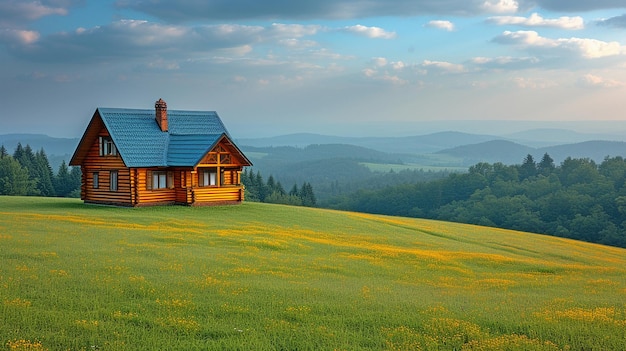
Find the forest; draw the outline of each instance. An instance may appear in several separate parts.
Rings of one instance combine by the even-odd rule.
[[[70,167],[63,161],[55,174],[50,164],[47,156],[43,148],[35,153],[28,144],[24,147],[19,142],[12,156],[2,144],[0,147],[0,195],[12,195],[17,196],[24,195],[57,197],[80,197],[81,173],[80,168],[76,167]]]
[[[519,165],[492,164],[482,162],[470,167],[467,173],[453,173],[442,179],[424,182],[406,184],[374,190],[361,190],[349,195],[338,196],[327,202],[327,208],[392,215],[428,218],[540,233],[626,248],[626,161],[621,157],[606,158],[599,164],[587,158],[578,159],[566,158],[558,167],[547,153],[538,163],[530,154]]]
[[[246,191],[246,200],[301,206],[321,207],[370,213],[434,219],[539,233],[626,248],[626,161],[622,156],[606,157],[600,164],[589,158],[566,158],[558,166],[547,152],[538,163],[529,153],[521,164],[509,165],[498,162],[494,163],[480,162],[470,167],[467,172],[436,172],[417,170],[381,173],[372,173],[356,160],[338,159],[334,171],[346,168],[342,181],[317,179],[313,169],[304,166],[299,169],[310,176],[312,180],[302,182],[299,187],[293,178],[287,178],[293,186],[287,190],[271,173],[266,181],[258,170],[246,169],[241,175]],[[20,195],[80,197],[80,168],[68,167],[64,161],[54,173],[43,148],[35,152],[27,145],[18,144],[13,154],[9,154],[4,146],[0,146],[0,195]],[[323,170],[331,160],[310,160],[316,170]],[[319,201],[318,192],[313,189],[320,189],[324,201]]]
[[[79,167],[68,167],[64,160],[55,175],[43,148],[35,153],[28,144],[24,147],[19,142],[14,152],[11,156],[3,145],[0,146],[0,195],[62,197],[80,197],[81,172]],[[313,207],[317,205],[315,194],[310,183],[304,182],[299,188],[295,182],[293,186],[288,192],[284,189],[281,183],[276,181],[271,174],[266,182],[260,172],[254,173],[250,168],[242,173],[242,181],[246,188],[246,200],[251,201]]]
[[[317,203],[316,197],[313,188],[310,183],[304,182],[300,189],[295,182],[292,188],[287,192],[279,180],[277,182],[271,174],[266,181],[258,170],[256,174],[250,169],[246,169],[242,174],[242,182],[245,187],[245,201],[261,202],[299,206],[315,207]]]

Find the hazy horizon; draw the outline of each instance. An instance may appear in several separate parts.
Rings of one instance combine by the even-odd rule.
[[[499,136],[507,136],[530,131],[541,130],[556,130],[567,131],[587,135],[611,135],[620,136],[614,140],[626,140],[626,121],[542,121],[478,120],[438,121],[402,122],[370,122],[362,125],[357,122],[341,125],[337,123],[334,128],[330,125],[311,126],[305,129],[292,129],[288,126],[266,125],[258,125],[253,127],[235,124],[231,126],[227,118],[222,117],[226,127],[235,139],[269,138],[297,134],[314,134],[341,137],[393,137],[416,136],[445,132],[458,132],[472,134],[481,134]],[[81,138],[85,129],[77,128],[77,134],[59,134],[43,132],[32,129],[6,131],[0,128],[0,135],[17,134],[39,134],[57,138]],[[85,122],[83,128],[87,126],[90,117]]]
[[[431,132],[437,123],[447,124],[450,131],[461,127],[473,132],[472,120],[532,121],[615,121],[618,127],[626,118],[626,3],[609,0],[593,1],[549,0],[371,0],[320,0],[251,2],[242,0],[175,1],[155,0],[0,0],[0,95],[2,103],[0,133],[28,131],[66,137],[81,135],[97,106],[149,109],[162,97],[173,110],[216,110],[233,134],[245,137],[305,132],[339,135],[402,135]],[[509,129],[521,123],[479,123],[482,133]],[[594,122],[582,129],[597,127]]]

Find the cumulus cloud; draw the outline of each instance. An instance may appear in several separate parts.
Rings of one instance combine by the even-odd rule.
[[[423,67],[429,69],[434,69],[441,72],[454,73],[459,73],[466,72],[466,68],[463,65],[450,63],[449,62],[424,60],[421,65]]]
[[[449,21],[445,20],[433,20],[424,25],[426,26],[425,27],[441,29],[448,31],[454,31],[455,27],[453,23]]]
[[[173,22],[180,22],[202,20],[227,20],[260,19],[279,20],[283,19],[296,20],[327,19],[351,19],[386,16],[416,16],[433,14],[440,15],[460,15],[464,16],[485,13],[514,13],[522,8],[527,9],[534,7],[537,1],[533,0],[453,0],[449,1],[433,0],[370,0],[366,1],[358,0],[275,0],[261,1],[239,0],[212,0],[208,1],[186,0],[171,1],[167,0],[117,0],[117,6],[121,8],[127,8],[142,12]]]
[[[562,55],[574,53],[584,58],[589,59],[620,55],[624,51],[621,45],[617,42],[606,42],[594,39],[580,38],[567,38],[553,39],[542,37],[535,31],[518,31],[514,32],[506,31],[501,35],[496,37],[492,41],[503,44],[515,45],[532,50],[538,50],[547,53]]]
[[[579,85],[590,88],[618,88],[626,86],[624,83],[616,80],[608,79],[595,75],[591,74],[587,74],[583,76],[578,80]]]
[[[38,33],[29,31],[5,30],[0,32],[0,40],[12,43],[11,52],[21,57],[34,60],[44,59],[48,61],[77,61],[92,62],[112,60],[117,58],[150,57],[157,55],[168,57],[192,56],[196,53],[205,53],[220,50],[232,55],[243,55],[252,51],[252,45],[265,42],[287,45],[314,46],[314,42],[299,39],[314,34],[322,27],[316,26],[274,24],[264,27],[232,24],[209,25],[190,27],[155,23],[143,20],[120,20],[107,25],[90,28],[79,28],[73,32],[66,32],[40,37]]]
[[[372,64],[377,68],[387,67],[397,71],[403,69],[408,66],[403,62],[401,61],[392,61],[390,62],[387,58],[381,57],[376,57],[372,58]]]
[[[398,35],[394,32],[389,32],[379,27],[369,27],[358,24],[359,25],[349,26],[342,29],[347,32],[352,33],[370,38],[381,39],[394,39]]]
[[[0,25],[10,26],[32,21],[39,19],[46,16],[55,15],[67,15],[69,6],[72,5],[72,1],[39,1],[17,0],[0,0]]]
[[[529,68],[534,66],[541,61],[534,57],[521,57],[501,56],[499,57],[490,58],[488,57],[476,57],[470,60],[471,64],[477,67],[487,69],[524,69]]]
[[[39,33],[35,31],[22,30],[12,29],[5,29],[0,31],[0,41],[4,42],[12,46],[25,46],[30,45],[38,41],[40,37]]]
[[[390,74],[390,73],[386,71],[380,72],[377,70],[371,68],[367,68],[362,70],[363,75],[368,78],[373,80],[380,81],[388,83],[395,85],[403,85],[408,83],[408,81],[394,74]]]
[[[400,61],[396,61],[391,63],[391,67],[395,70],[401,70],[408,66],[404,62]]]
[[[609,26],[613,27],[622,28],[626,28],[626,14],[623,14],[623,15],[597,21],[596,23],[599,25]]]
[[[386,58],[382,57],[376,57],[372,59],[373,64],[378,67],[383,67],[387,65],[388,64],[388,60]]]
[[[548,0],[523,0],[524,3],[542,8],[547,10],[556,11],[572,12],[577,11],[589,11],[605,9],[615,9],[624,8],[624,2],[621,0]]]
[[[315,34],[323,28],[318,25],[311,25],[289,24],[273,23],[270,28],[272,32],[279,36],[297,37],[310,36]]]
[[[367,77],[375,77],[377,75],[378,71],[374,69],[370,68],[366,68],[361,72]]]
[[[518,1],[514,0],[487,0],[482,3],[482,9],[489,13],[514,13],[518,11],[519,5]]]
[[[287,39],[281,39],[278,43],[286,47],[293,49],[304,49],[318,46],[318,43],[314,41],[310,40],[302,40],[294,38],[291,38]]]
[[[579,16],[573,17],[568,17],[566,16],[555,19],[546,19],[542,17],[537,13],[533,13],[530,17],[510,16],[499,16],[489,17],[485,22],[500,25],[516,25],[526,27],[551,27],[572,30],[584,29],[584,22],[583,18]]]

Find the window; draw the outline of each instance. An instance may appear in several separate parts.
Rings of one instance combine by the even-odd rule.
[[[110,191],[117,191],[118,189],[118,171],[110,171]]]
[[[93,175],[93,187],[94,189],[98,189],[99,187],[99,174],[98,172],[94,172]]]
[[[152,189],[163,189],[167,188],[167,172],[161,171],[154,171],[156,172],[152,172]]]
[[[169,171],[148,171],[147,174],[146,184],[148,190],[166,189],[169,188],[169,189],[173,188],[173,172]]]
[[[110,137],[100,137],[99,140],[99,144],[100,156],[116,156],[117,154],[117,150],[115,145]]]
[[[213,169],[204,170],[200,172],[199,173],[199,182],[200,186],[213,186],[217,185],[217,170],[213,168]]]

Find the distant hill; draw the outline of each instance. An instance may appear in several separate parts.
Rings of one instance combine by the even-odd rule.
[[[566,157],[577,158],[588,158],[600,163],[607,156],[614,157],[619,156],[626,157],[626,142],[604,141],[589,141],[578,143],[561,145],[539,148],[535,148],[504,140],[495,140],[471,145],[466,145],[437,152],[437,154],[445,155],[449,155],[463,160],[462,163],[467,166],[475,164],[479,162],[488,162],[490,163],[501,162],[505,164],[521,164],[525,156],[531,154],[538,162],[544,154],[548,153],[556,163],[561,163]]]
[[[525,155],[535,153],[536,149],[528,146],[522,145],[506,140],[493,140],[477,144],[461,146],[437,152],[437,154],[443,154],[452,156],[463,159],[463,164],[468,166],[473,165],[479,162],[486,162],[490,163],[501,162],[507,164],[512,164],[521,163]]]
[[[521,132],[504,135],[505,138],[516,142],[522,144],[535,147],[545,147],[563,144],[569,144],[595,140],[616,141],[626,141],[626,135],[603,133],[581,133],[570,130],[553,128],[544,128],[542,129],[534,129]]]
[[[242,151],[267,155],[262,158],[266,161],[271,160],[289,162],[298,162],[325,159],[343,158],[357,160],[365,162],[389,162],[391,156],[387,153],[356,145],[342,144],[312,144],[304,147],[285,146],[273,147],[261,147],[241,146]]]
[[[607,139],[584,140],[591,137],[608,138],[618,138],[619,136],[604,134],[585,134],[563,129],[535,129],[504,136],[497,136],[485,134],[474,134],[451,131],[404,137],[344,137],[305,133],[284,135],[268,138],[259,138],[237,139],[238,145],[246,152],[251,153],[251,161],[265,170],[288,163],[327,159],[347,159],[363,162],[394,164],[400,163],[443,166],[469,166],[479,162],[502,162],[506,164],[520,163],[526,155],[530,154],[539,160],[546,152],[558,163],[567,157],[580,158],[590,158],[600,163],[605,156],[626,156],[626,142]],[[44,147],[52,166],[55,171],[63,160],[68,162],[80,138],[56,138],[41,134],[0,134],[0,145],[4,145],[9,153],[13,153],[18,142],[30,145],[34,152]]]
[[[418,136],[398,137],[346,137],[311,134],[293,134],[267,138],[259,138],[237,139],[237,143],[242,146],[265,147],[275,147],[284,146],[303,147],[316,144],[339,144],[354,145],[368,148],[387,153],[395,153],[418,154],[431,153],[445,149],[468,144],[478,143],[499,138],[498,136],[465,133],[449,131]]]
[[[42,134],[4,134],[0,136],[0,145],[4,145],[9,153],[13,153],[18,143],[21,143],[23,146],[30,145],[34,152],[44,148],[47,155],[64,155],[73,153],[79,141],[79,138],[60,138],[52,137]]]
[[[0,134],[0,145],[4,145],[9,154],[13,154],[19,142],[23,146],[30,145],[34,152],[36,152],[43,148],[47,155],[51,166],[55,172],[56,172],[63,161],[68,162],[76,147],[79,141],[79,138],[60,138],[52,137],[42,134]]]
[[[577,158],[589,158],[599,163],[607,156],[614,157],[621,156],[626,158],[626,142],[616,141],[607,141],[597,140],[595,141],[588,141],[579,143],[553,146],[539,149],[539,154],[543,155],[546,151],[555,161],[560,162],[568,157]]]

